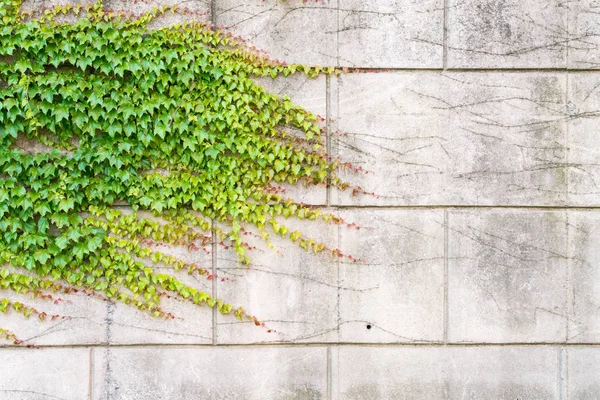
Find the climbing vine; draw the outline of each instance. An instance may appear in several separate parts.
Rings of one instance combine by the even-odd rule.
[[[249,263],[249,246],[242,238],[248,225],[270,246],[271,234],[283,236],[307,250],[346,257],[280,222],[285,218],[320,219],[326,223],[342,223],[341,219],[288,199],[276,189],[279,184],[331,185],[344,190],[348,185],[335,176],[340,165],[328,158],[322,139],[325,128],[319,118],[291,102],[288,97],[271,94],[252,79],[302,73],[310,77],[336,72],[331,68],[284,65],[250,49],[242,41],[202,23],[193,21],[151,30],[148,24],[165,13],[186,13],[175,6],[166,6],[136,17],[103,9],[102,1],[87,7],[65,5],[30,15],[20,12],[21,0],[0,0],[0,288],[47,298],[51,293],[76,290],[129,304],[160,317],[172,316],[161,308],[161,297],[168,296],[216,308],[222,313],[261,323],[240,307],[233,306],[150,266],[158,264],[213,279],[212,274],[201,266],[184,262],[149,245],[155,242],[199,248],[214,241],[235,250],[241,263]],[[26,315],[47,316],[26,305],[0,298],[0,313],[11,309]],[[0,335],[17,342],[13,334],[0,328]],[[123,212],[117,205],[126,205],[134,212]],[[153,212],[154,218],[145,217],[140,211]]]

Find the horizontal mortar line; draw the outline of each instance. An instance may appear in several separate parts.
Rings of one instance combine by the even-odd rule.
[[[600,211],[600,205],[596,206],[564,206],[516,205],[452,205],[454,204],[440,205],[332,205],[328,206],[324,204],[304,204],[309,207],[337,209],[385,209],[413,210],[431,209],[435,210],[442,209],[463,209],[467,210],[472,209],[512,209],[516,210],[520,209],[527,210],[554,210],[559,211],[563,210],[580,211]],[[132,206],[118,204],[111,207],[118,209],[130,209]],[[150,210],[137,210],[151,212]]]
[[[348,71],[346,74],[354,74],[356,70],[360,73],[365,73],[374,72],[378,73],[383,72],[461,72],[546,72],[550,73],[555,72],[592,73],[600,73],[600,69],[579,69],[557,68],[444,68],[435,68],[403,67],[393,67],[389,68],[383,67],[347,67]],[[336,67],[339,69],[343,69],[345,67]]]
[[[600,348],[600,343],[586,343],[576,342],[572,343],[558,342],[534,342],[496,343],[449,343],[445,344],[442,342],[413,342],[402,343],[388,342],[379,343],[359,342],[324,342],[304,343],[282,342],[275,342],[273,343],[254,343],[242,344],[238,343],[224,344],[193,344],[159,343],[121,344],[84,344],[50,345],[43,345],[32,347],[8,345],[1,345],[0,350],[17,350],[70,349],[77,349],[81,348],[85,349],[96,348],[100,349],[115,348],[204,348],[208,349],[221,348],[254,348],[277,347],[288,347],[292,348],[309,347],[325,348],[329,346],[348,347],[385,347],[389,348],[394,347],[400,348],[413,347],[438,348],[453,347],[459,348],[486,347],[530,347],[534,348],[547,347],[571,347],[575,348],[584,347],[589,347]]]

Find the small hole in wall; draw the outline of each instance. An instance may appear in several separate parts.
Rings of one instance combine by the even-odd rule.
[[[372,325],[371,324],[367,324],[366,327],[369,331],[372,327]]]

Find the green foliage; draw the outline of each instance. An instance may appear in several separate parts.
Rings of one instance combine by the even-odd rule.
[[[101,2],[87,8],[62,6],[30,19],[19,13],[20,0],[0,0],[0,267],[0,289],[36,294],[75,287],[135,306],[158,316],[170,316],[159,307],[164,294],[217,308],[222,313],[255,320],[240,309],[184,284],[170,274],[162,274],[147,265],[159,264],[213,278],[209,272],[148,247],[149,241],[178,245],[204,245],[216,239],[235,249],[241,263],[248,263],[247,246],[242,239],[243,225],[252,225],[268,243],[270,232],[283,236],[314,253],[330,249],[279,223],[277,217],[340,220],[273,193],[273,184],[329,184],[342,188],[347,185],[334,176],[337,165],[328,160],[322,141],[323,130],[316,117],[284,97],[271,94],[253,81],[252,77],[274,77],[301,72],[311,77],[334,70],[278,64],[249,50],[244,44],[197,21],[151,30],[147,24],[165,12],[177,13],[177,7],[164,7],[134,19],[104,11]],[[19,146],[22,141],[42,143],[48,151],[29,152]],[[116,203],[127,204],[135,211],[126,215],[113,207]],[[161,219],[144,218],[137,211],[148,210]],[[76,20],[69,23],[58,21],[64,14]],[[35,310],[10,304],[29,314]]]

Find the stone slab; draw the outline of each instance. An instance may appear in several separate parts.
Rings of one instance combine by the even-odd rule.
[[[569,270],[570,274],[569,285],[569,322],[568,341],[576,343],[600,343],[600,211],[568,211],[569,231]]]
[[[234,398],[251,399],[325,399],[327,395],[327,350],[323,347],[304,348],[279,346],[275,347],[260,347],[243,348],[238,347],[164,348],[111,348],[109,357],[110,375],[106,376],[106,369],[97,370],[94,399],[112,398],[132,400],[161,399],[230,399]],[[102,356],[96,358],[106,360],[106,351]]]
[[[337,0],[325,0],[317,2],[306,2],[296,1],[282,2],[255,0],[220,0],[216,2],[215,15],[216,25],[221,26],[225,29],[248,40],[259,49],[266,51],[273,58],[292,63],[327,66],[336,64],[337,58]]]
[[[0,400],[34,400],[49,399],[80,400],[89,398],[90,378],[90,350],[85,348],[43,349],[10,349],[2,348],[0,352]]]
[[[600,374],[597,373],[600,369],[600,348],[596,347],[571,347],[566,350],[567,354],[568,379],[567,384],[567,399],[586,400],[592,400],[597,399],[600,392]]]
[[[258,248],[247,253],[251,260],[249,267],[238,263],[237,256],[232,249],[217,248],[216,268],[218,276],[229,280],[216,279],[218,297],[229,303],[240,306],[266,324],[266,328],[258,327],[251,321],[240,322],[232,317],[217,315],[217,344],[279,342],[316,342],[333,341],[337,340],[338,318],[338,281],[337,260],[324,252],[317,254],[309,253],[287,239],[271,234],[272,243],[276,251],[268,249],[262,239],[247,235],[245,239],[250,245]],[[298,229],[307,236],[334,248],[337,247],[337,226],[327,224],[323,221],[303,221],[283,219],[279,222],[289,227],[291,232]]]
[[[597,0],[579,0],[579,1],[568,2],[569,18],[568,22],[569,32],[568,67],[574,69],[600,69],[600,2]]]
[[[363,0],[339,0],[339,24],[338,29],[339,51],[339,65],[351,67],[390,68],[439,68],[443,66],[444,7],[443,0],[410,1],[402,0],[367,1]]]
[[[506,210],[475,210],[471,211],[449,211],[448,219],[448,341],[473,343],[548,342],[554,343],[566,341],[566,330],[568,317],[566,307],[566,288],[567,282],[566,213],[561,211]]]
[[[333,84],[338,105],[336,123],[340,133],[332,135],[332,146],[342,160],[367,170],[368,174],[344,172],[340,175],[372,195],[352,195],[352,189],[341,193],[332,192],[332,204],[358,205],[563,205],[566,200],[566,168],[565,75],[555,73],[478,72],[474,73],[397,71],[388,73],[343,75]]]
[[[447,0],[447,67],[452,68],[565,68],[567,64],[567,44],[569,40],[567,29],[567,8],[561,0],[534,1],[508,0]]]
[[[107,319],[107,303],[101,299],[81,294],[52,293],[53,299],[44,300],[25,295],[4,291],[0,294],[0,298],[6,298],[13,302],[17,301],[34,308],[41,313],[44,312],[48,315],[43,322],[35,314],[26,319],[23,315],[10,310],[5,314],[0,314],[0,328],[6,329],[12,332],[27,345],[66,345],[101,344],[106,342]],[[1,344],[11,344],[2,340]]]
[[[427,210],[357,209],[340,212],[348,224],[356,223],[361,229],[340,227],[340,250],[359,259],[358,263],[341,258],[339,279],[340,319],[340,342],[443,342],[444,320],[444,218],[442,210],[431,211]]]
[[[600,75],[589,73],[570,73],[569,77],[568,108],[569,120],[568,124],[569,134],[569,204],[576,206],[600,206],[600,135],[597,130],[600,123]]]
[[[384,347],[372,346],[366,347],[347,346],[334,349],[332,355],[333,391],[335,400],[348,399],[403,399],[407,400],[428,399],[533,399],[540,400],[559,399],[558,372],[558,349],[550,347],[523,347],[513,346],[491,347],[441,347],[421,346]]]

